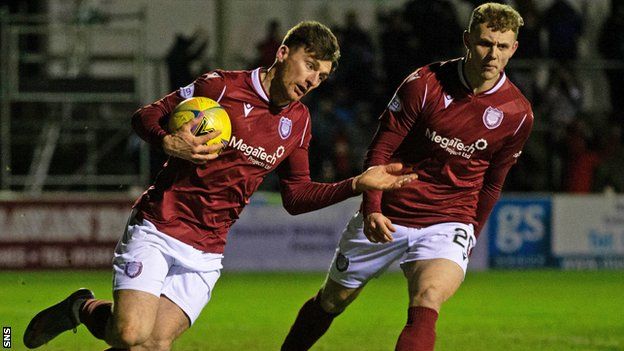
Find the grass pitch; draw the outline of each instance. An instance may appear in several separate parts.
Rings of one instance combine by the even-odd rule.
[[[444,306],[437,325],[437,350],[483,351],[488,350],[522,351],[529,350],[624,350],[624,271],[566,272],[548,271],[507,271],[469,272],[466,281],[455,296]],[[181,337],[173,350],[261,350],[277,350],[302,304],[317,291],[325,274],[305,273],[245,274],[225,271],[217,284],[213,298],[195,325]],[[407,298],[405,281],[400,273],[389,273],[371,282],[361,295],[343,315],[336,319],[332,327],[313,349],[332,351],[392,350],[405,321]],[[76,288],[84,286],[92,288],[98,297],[110,299],[110,272],[55,272],[0,272],[3,283],[0,287],[0,324],[12,327],[12,349],[24,350],[21,340],[26,324],[36,312],[63,298]],[[40,350],[106,350],[106,344],[91,337],[85,327],[79,327],[77,335],[67,331]]]

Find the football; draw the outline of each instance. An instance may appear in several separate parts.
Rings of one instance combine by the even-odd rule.
[[[201,136],[216,130],[222,131],[217,138],[207,141],[207,145],[221,143],[226,147],[231,137],[231,125],[229,117],[226,111],[215,101],[206,97],[193,97],[180,102],[175,108],[171,114],[168,123],[168,128],[170,132],[174,132],[185,124],[189,122],[193,123],[191,130],[195,136]]]

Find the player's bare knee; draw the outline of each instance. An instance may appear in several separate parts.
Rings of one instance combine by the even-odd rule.
[[[135,324],[126,324],[124,325],[118,326],[116,331],[119,339],[122,343],[128,346],[132,346],[144,344],[148,340],[151,332],[146,330],[139,325]]]
[[[339,300],[333,299],[321,299],[319,302],[321,306],[324,311],[329,313],[336,314],[342,313],[346,307],[345,303]]]
[[[146,349],[144,350],[157,351],[170,351],[173,343],[173,340],[163,339],[157,340],[150,338],[145,343],[141,345]]]
[[[324,311],[329,313],[338,314],[343,312],[347,307],[355,298],[360,290],[356,289],[346,289],[348,288],[340,289],[330,289],[324,288],[319,295],[320,297],[320,304]]]
[[[434,285],[429,285],[418,290],[417,294],[413,298],[413,302],[415,305],[427,307],[437,310],[439,310],[441,306],[447,299],[446,295],[442,289]]]

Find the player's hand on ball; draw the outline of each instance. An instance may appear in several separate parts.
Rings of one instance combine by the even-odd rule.
[[[206,145],[207,142],[219,136],[221,132],[217,130],[212,131],[206,134],[199,136],[195,136],[191,130],[193,124],[191,120],[174,133],[166,135],[163,140],[162,146],[165,153],[169,155],[190,161],[197,164],[203,164],[218,157],[218,151],[225,146],[221,143]]]
[[[393,241],[392,233],[396,231],[396,230],[391,221],[381,213],[375,212],[367,215],[364,219],[364,233],[370,242],[375,243],[384,243]]]
[[[402,174],[403,166],[401,163],[391,163],[391,164],[375,166],[371,167],[361,174],[355,177],[352,184],[355,191],[360,192],[368,190],[390,190],[399,188],[412,181],[418,178],[417,177],[416,173]]]

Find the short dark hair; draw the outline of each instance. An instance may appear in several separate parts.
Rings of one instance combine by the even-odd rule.
[[[338,67],[338,61],[340,57],[340,49],[336,37],[328,27],[316,21],[303,21],[291,28],[286,34],[282,43],[291,49],[295,49],[299,47],[304,47],[305,51],[313,54],[316,59],[330,61],[332,62],[332,72]]]
[[[488,27],[495,31],[499,31],[504,32],[511,29],[517,36],[519,32],[519,28],[524,25],[524,21],[520,14],[514,9],[511,6],[503,4],[489,2],[491,3],[484,3],[473,10],[468,29],[468,32],[472,32],[477,26],[486,22]]]

